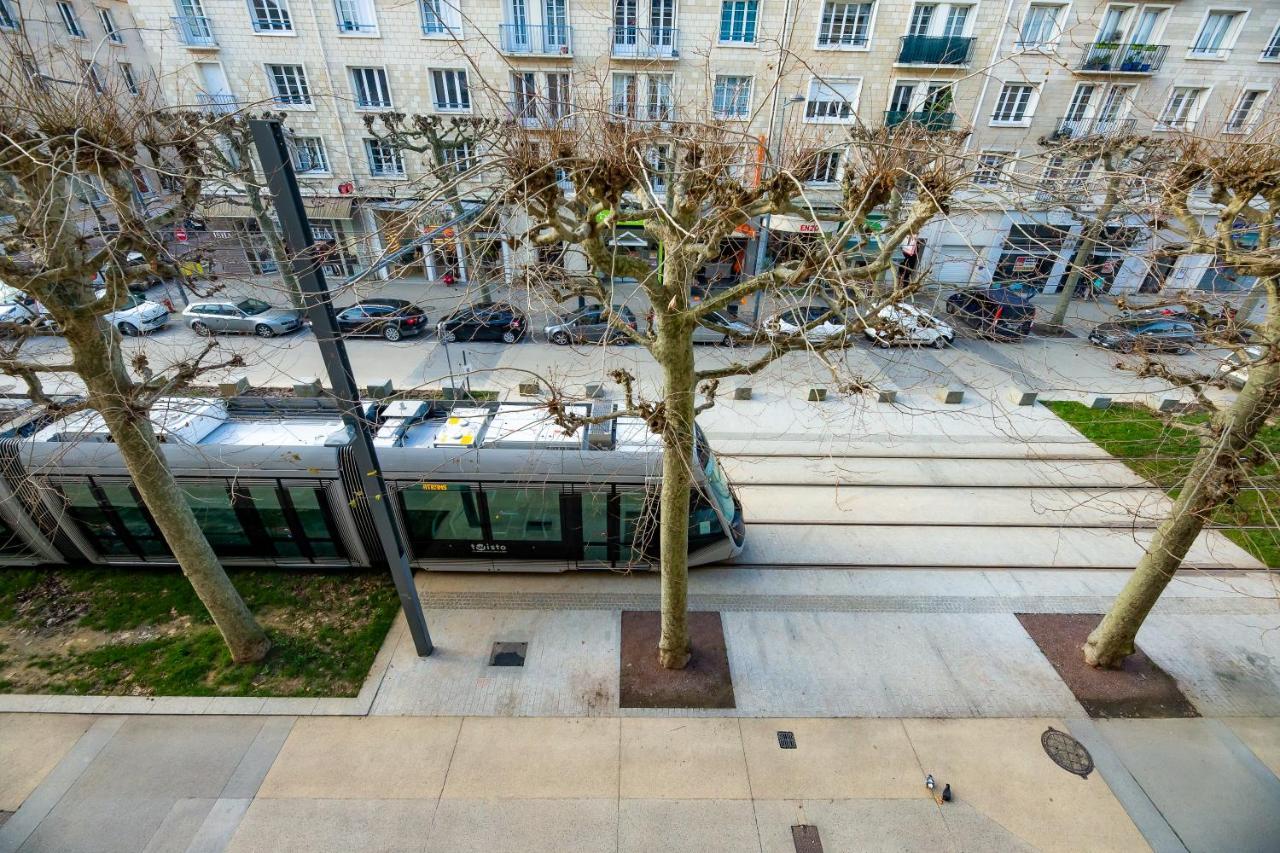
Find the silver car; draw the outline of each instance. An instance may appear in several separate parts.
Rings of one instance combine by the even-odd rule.
[[[254,334],[260,337],[268,338],[298,330],[303,324],[303,312],[297,309],[274,307],[259,299],[250,298],[237,302],[202,302],[189,304],[183,311],[184,320],[195,333],[204,336],[217,333],[231,333]]]
[[[702,319],[701,323],[694,328],[692,336],[694,343],[700,343],[721,344],[731,346],[736,344],[751,343],[754,337],[755,330],[747,323],[717,312],[712,312]],[[708,324],[727,329],[734,334],[728,335],[702,324]]]

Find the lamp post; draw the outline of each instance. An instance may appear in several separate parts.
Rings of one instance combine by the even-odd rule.
[[[785,123],[786,109],[798,103],[802,103],[807,99],[801,94],[795,94],[778,105],[770,124],[767,148],[767,153],[770,164],[778,160],[778,149],[781,142],[779,138],[781,130],[779,126]],[[764,216],[756,243],[756,255],[753,273],[758,275],[764,266],[770,233],[771,213]],[[762,289],[757,289],[755,295],[752,316],[752,326],[759,322],[760,309],[763,293]]]

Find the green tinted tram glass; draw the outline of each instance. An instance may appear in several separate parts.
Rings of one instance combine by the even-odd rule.
[[[431,543],[438,541],[484,541],[483,531],[475,507],[474,496],[470,486],[451,485],[446,489],[424,489],[419,486],[408,486],[400,491],[409,537],[415,546],[430,551]]]
[[[493,540],[499,542],[559,542],[562,538],[562,529],[560,513],[561,488],[555,486],[543,488],[486,488],[485,492]]]

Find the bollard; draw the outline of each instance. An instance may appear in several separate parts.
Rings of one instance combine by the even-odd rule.
[[[959,404],[963,402],[965,397],[965,392],[962,388],[942,387],[937,390],[935,397],[939,402],[950,405]]]
[[[1038,396],[1038,392],[1024,390],[1017,387],[1010,387],[1006,393],[1006,397],[1009,402],[1017,406],[1031,406],[1035,404]]]
[[[387,378],[372,381],[365,386],[365,392],[368,397],[372,399],[381,399],[389,397],[394,394],[394,387],[391,379]]]
[[[530,397],[537,397],[541,392],[541,388],[540,383],[535,381],[531,382],[521,382],[518,387],[518,391],[521,396]]]
[[[826,400],[827,396],[827,388],[818,386],[809,388],[807,398],[811,402],[821,402]]]
[[[225,382],[219,383],[218,388],[220,396],[230,398],[244,395],[251,387],[247,377],[243,376],[235,376]]]
[[[738,400],[748,400],[752,399],[753,390],[751,386],[747,385],[740,385],[735,388],[733,392],[733,399]]]
[[[303,398],[313,398],[321,396],[322,392],[322,386],[319,378],[305,378],[293,385],[293,390],[296,397]]]
[[[1110,397],[1100,396],[1094,396],[1088,405],[1092,409],[1102,410],[1109,409],[1112,404],[1112,400]]]

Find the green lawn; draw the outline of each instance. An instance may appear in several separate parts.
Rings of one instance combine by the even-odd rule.
[[[1145,407],[1118,405],[1105,409],[1093,409],[1076,402],[1048,402],[1047,407],[1112,455],[1122,460],[1133,470],[1175,496],[1199,445],[1199,436],[1177,426],[1177,422],[1188,423],[1203,422],[1207,416],[1202,414],[1182,416],[1171,425]],[[1226,527],[1224,534],[1270,567],[1280,567],[1280,471],[1273,462],[1254,469],[1247,486],[1230,505],[1220,508],[1213,520]],[[1280,459],[1280,425],[1274,424],[1262,431],[1256,443],[1264,458]]]
[[[353,696],[358,692],[399,606],[393,584],[386,572],[322,572],[275,570],[232,570],[231,578],[275,644],[265,661],[236,667],[191,586],[178,570],[135,570],[95,567],[42,570],[0,569],[0,692],[139,695]]]

